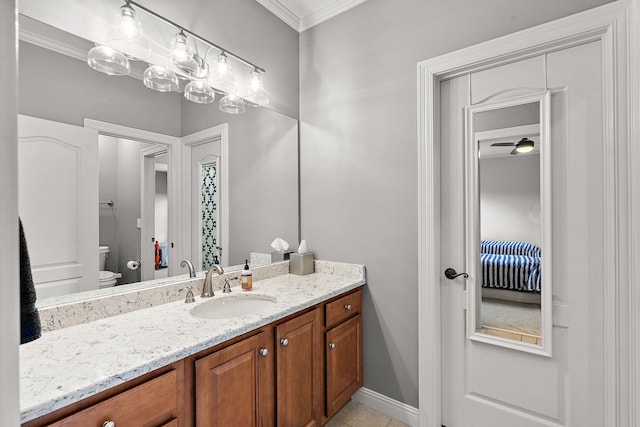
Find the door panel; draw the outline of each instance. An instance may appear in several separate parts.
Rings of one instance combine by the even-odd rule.
[[[551,102],[552,224],[553,304],[553,357],[530,354],[481,342],[470,342],[465,326],[467,304],[466,283],[462,278],[441,281],[443,365],[442,390],[442,423],[448,427],[519,426],[603,426],[603,344],[603,284],[604,194],[602,88],[601,47],[599,41],[549,54],[545,57],[547,86],[552,92]],[[463,271],[465,260],[464,150],[463,108],[470,103],[469,75],[441,82],[441,261],[441,271],[448,267]],[[494,86],[495,93],[509,90],[509,78],[496,78],[496,82],[504,81],[505,87]],[[492,69],[494,76],[513,69],[513,65]]]
[[[42,298],[98,288],[98,146],[97,131],[81,127],[20,115],[18,120],[19,150],[19,213],[23,221],[38,298]]]

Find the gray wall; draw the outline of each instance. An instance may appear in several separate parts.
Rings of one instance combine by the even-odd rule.
[[[83,127],[84,117],[179,137],[181,129],[180,118],[180,103],[181,95],[177,93],[162,93],[146,88],[141,81],[131,77],[114,77],[93,70],[85,62],[24,42],[20,42],[19,51],[19,113]]]
[[[528,155],[509,155],[504,157],[488,158],[481,158],[479,162],[480,188],[481,231],[481,239],[516,241],[528,242],[540,246],[542,237],[540,178],[540,154],[530,154]]]
[[[122,273],[122,278],[118,280],[118,284],[125,284],[140,281],[141,270],[131,270],[126,267],[127,261],[140,259],[141,230],[137,228],[137,219],[141,217],[141,190],[140,151],[152,145],[136,141],[120,139],[101,135],[99,139],[100,169],[100,201],[114,200],[114,207],[101,205],[99,211],[100,218],[99,225],[99,245],[109,245],[110,250],[105,269],[109,271]],[[153,262],[152,259],[145,262]]]
[[[368,281],[364,304],[364,379],[366,387],[415,407],[418,403],[417,244],[417,100],[416,65],[419,61],[603,4],[606,0],[529,1],[497,0],[478,2],[468,0],[400,1],[370,0],[353,9],[302,33],[300,39],[301,197],[302,235],[318,258],[366,264]]]
[[[176,23],[266,69],[264,77],[265,87],[271,95],[270,108],[296,118],[299,114],[299,38],[298,33],[267,10],[255,0],[217,0],[180,2],[173,0],[143,0],[141,3],[164,16],[168,17]],[[236,79],[248,78],[248,72],[246,76],[236,73]]]
[[[197,105],[184,100],[183,105],[183,134],[187,135],[223,123],[228,123],[229,153],[229,233],[231,242],[223,250],[229,251],[229,265],[242,264],[251,252],[271,253],[270,243],[277,237],[281,237],[297,249],[298,229],[298,125],[297,120],[264,108],[247,108],[244,115],[230,115],[219,111],[215,103],[207,106]]]

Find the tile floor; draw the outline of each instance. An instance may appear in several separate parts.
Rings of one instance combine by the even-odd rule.
[[[405,424],[375,411],[357,402],[349,401],[326,425],[326,427],[410,427]]]

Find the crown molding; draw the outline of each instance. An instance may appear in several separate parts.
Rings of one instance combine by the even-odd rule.
[[[367,0],[335,0],[320,9],[316,10],[315,12],[300,19],[300,27],[299,31],[301,32],[332,18],[340,14],[365,2]]]
[[[278,0],[255,0],[276,16],[295,30],[300,32],[300,18]]]
[[[53,51],[82,61],[87,61],[87,52],[84,50],[74,46],[64,43],[58,41],[34,32],[26,30],[21,27],[19,29],[19,39],[28,43]]]
[[[325,6],[308,15],[303,17],[299,17],[288,8],[279,0],[255,0],[283,21],[300,33],[314,26],[346,11],[366,1],[367,0],[333,0]]]

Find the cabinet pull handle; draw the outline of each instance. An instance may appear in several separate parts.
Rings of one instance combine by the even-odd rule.
[[[334,349],[336,348],[336,344],[334,342],[330,342],[328,345],[330,349]]]
[[[259,350],[259,353],[262,357],[266,357],[269,353],[268,349],[267,348],[263,348]]]
[[[289,343],[288,339],[286,338],[282,338],[280,342],[282,346],[287,346]]]
[[[107,420],[109,421],[105,421],[102,425],[102,427],[116,427],[116,422],[111,420]]]
[[[346,311],[351,311],[352,309],[352,305],[350,304],[346,304],[344,307]]]

